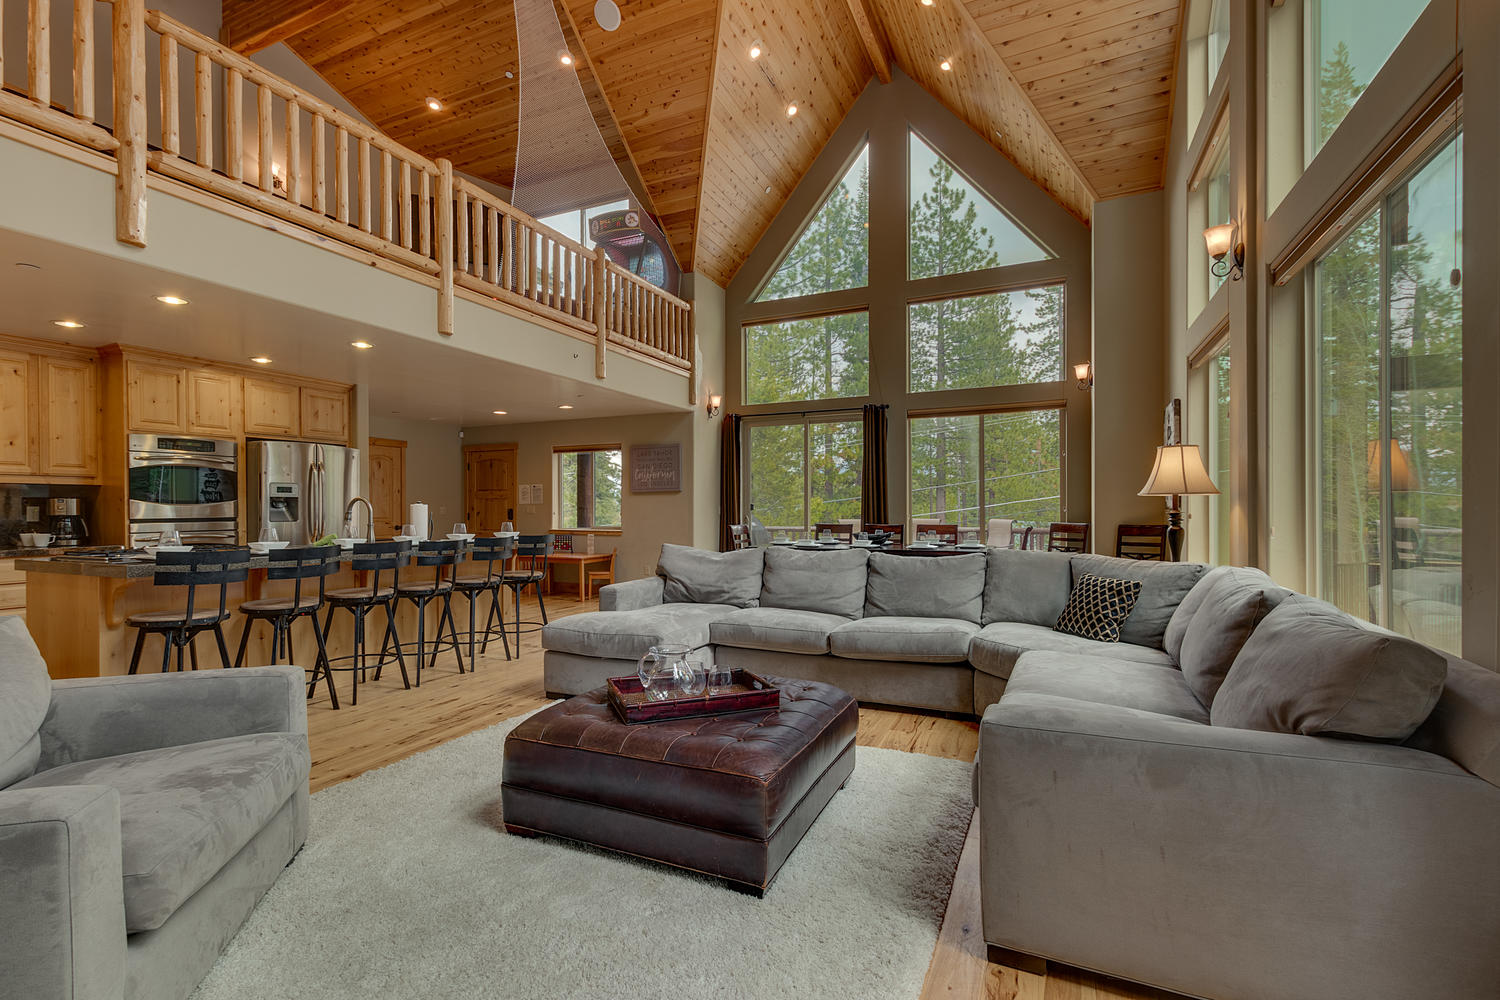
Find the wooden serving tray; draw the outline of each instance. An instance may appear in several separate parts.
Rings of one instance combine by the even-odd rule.
[[[780,689],[763,678],[743,669],[733,669],[729,686],[716,693],[706,693],[691,697],[678,694],[663,700],[653,699],[645,692],[639,678],[634,675],[607,679],[607,699],[619,718],[628,725],[678,719],[719,715],[780,708]]]

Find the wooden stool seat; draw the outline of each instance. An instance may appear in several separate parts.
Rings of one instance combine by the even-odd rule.
[[[296,600],[292,598],[265,598],[246,601],[241,603],[240,610],[245,613],[275,613],[296,610],[317,610],[322,603],[316,595],[305,595]]]
[[[126,618],[126,625],[134,627],[147,626],[157,626],[186,625],[190,622],[195,625],[210,625],[217,621],[227,620],[228,615],[220,616],[218,612],[211,610],[195,610],[190,617],[184,610],[168,610],[136,613]]]

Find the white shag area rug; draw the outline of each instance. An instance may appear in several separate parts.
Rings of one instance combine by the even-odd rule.
[[[652,1000],[775,998],[915,998],[921,990],[971,815],[968,764],[921,755],[860,747],[854,772],[792,854],[763,900],[732,892],[719,881],[551,838],[526,839],[503,832],[499,789],[504,737],[521,719],[517,717],[313,795],[311,836],[194,995],[194,1000],[295,1000],[625,998]]]

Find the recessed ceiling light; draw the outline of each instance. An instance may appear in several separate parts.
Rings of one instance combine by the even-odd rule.
[[[442,110],[442,104],[436,97],[428,97],[426,100],[427,107],[434,112]]]
[[[558,408],[562,410],[570,410],[574,407],[570,404],[560,404]]]
[[[567,50],[560,50],[558,56],[560,64],[564,66],[569,66],[573,65],[573,58]]]
[[[262,365],[267,365],[272,363],[272,359],[270,357],[261,355],[262,356],[254,356],[249,359],[254,363]]]
[[[351,342],[350,346],[362,350],[367,350],[373,348],[373,344],[367,341],[361,340],[358,340]]]
[[[749,56],[751,60],[757,60],[764,52],[763,42],[757,40],[751,44],[749,51]]]
[[[952,70],[952,61],[944,59],[940,64],[940,69],[946,72]]]
[[[790,118],[795,116],[798,112],[798,106],[794,103],[787,105],[785,114]]]
[[[168,294],[155,297],[158,301],[171,306],[180,306],[189,304],[189,300],[175,295]]]
[[[770,195],[772,192],[772,187],[768,185],[765,189],[765,194]]]
[[[73,320],[58,320],[53,323],[59,327],[70,329],[77,329],[85,327],[83,323]]]
[[[508,70],[504,72],[505,79],[513,79],[514,75],[512,71]]]
[[[922,5],[929,7],[934,6],[935,0],[921,0]]]
[[[613,0],[597,0],[593,8],[594,17],[599,27],[606,31],[613,31],[618,29],[621,23],[621,13],[618,4]]]
[[[495,415],[507,415],[507,411],[503,410],[495,410],[491,412]]]

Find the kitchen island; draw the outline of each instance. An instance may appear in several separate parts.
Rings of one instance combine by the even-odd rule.
[[[26,574],[27,624],[54,679],[128,674],[136,632],[124,623],[131,614],[184,608],[186,588],[154,586],[154,562],[94,562],[55,558],[18,559],[16,568]],[[245,600],[292,595],[294,581],[267,581],[268,557],[252,554],[248,581],[228,586],[226,606],[233,613]],[[327,642],[328,654],[335,658],[352,652],[352,614],[336,612]],[[309,625],[300,621],[291,633],[295,662],[311,670],[317,647]],[[271,628],[263,622],[253,626],[245,660],[246,666],[269,663]],[[417,630],[416,611],[409,601],[398,604],[397,626],[403,645],[416,642]],[[211,630],[194,639],[201,668],[218,668],[222,662]],[[326,579],[327,590],[366,585],[365,575],[349,569],[350,553],[343,553],[344,568]],[[160,671],[160,638],[149,637],[137,672],[147,673]],[[232,660],[236,652],[245,618],[236,612],[222,625]],[[452,605],[466,659],[467,600],[458,595]],[[196,608],[217,607],[218,586],[197,588]],[[383,615],[376,611],[370,620],[372,663],[384,628]],[[425,630],[429,647],[436,633],[440,601],[427,608]],[[432,579],[432,568],[402,568],[402,581]],[[457,669],[451,651],[445,650],[436,665],[439,670]],[[482,599],[475,618],[480,628],[490,608],[487,601]],[[341,696],[348,688],[348,674],[334,671]],[[317,581],[303,581],[304,593],[316,593]],[[408,670],[415,680],[415,665],[408,655]]]

